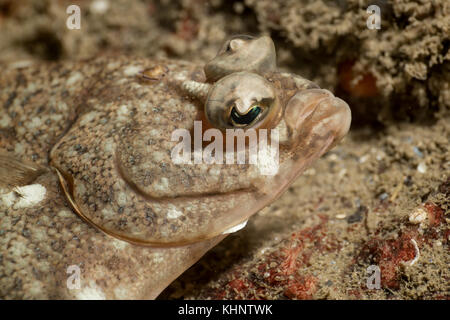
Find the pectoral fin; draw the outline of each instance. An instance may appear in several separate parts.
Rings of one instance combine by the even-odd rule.
[[[29,161],[19,159],[13,155],[9,153],[0,151],[0,187],[12,189],[16,187],[30,184],[40,175],[46,171],[43,167],[37,165]]]

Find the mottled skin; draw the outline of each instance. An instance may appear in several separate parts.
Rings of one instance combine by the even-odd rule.
[[[333,97],[323,100],[323,91],[302,95],[296,100],[289,100],[295,92],[307,91],[308,83],[283,74],[272,74],[271,79],[280,94],[290,118],[273,124],[290,128],[280,150],[280,170],[276,176],[262,176],[252,165],[176,165],[171,161],[170,152],[177,142],[170,139],[173,131],[180,128],[191,129],[195,119],[202,119],[203,105],[185,94],[177,85],[179,79],[203,81],[202,68],[185,62],[161,61],[123,57],[104,57],[82,62],[42,65],[7,65],[0,80],[0,152],[7,152],[15,158],[33,162],[47,169],[32,182],[46,187],[45,198],[36,205],[19,206],[20,197],[7,186],[0,190],[0,298],[130,298],[155,298],[165,287],[213,246],[225,237],[221,232],[246,220],[254,213],[278,197],[305,167],[335,144],[348,130],[350,118],[348,107]],[[70,264],[81,267],[81,289],[68,290],[66,269]],[[144,70],[165,70],[154,77],[144,77],[138,73]],[[63,189],[59,184],[56,168],[61,175]],[[102,232],[98,228],[126,241],[119,240]]]

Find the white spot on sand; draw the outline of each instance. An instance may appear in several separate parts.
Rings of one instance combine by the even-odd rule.
[[[422,173],[426,173],[427,169],[427,167],[425,163],[421,162],[417,167],[417,170],[418,172],[424,174]]]
[[[359,162],[361,163],[365,163],[370,157],[371,156],[367,154],[365,155],[364,155],[359,158]]]
[[[246,225],[248,221],[249,220],[247,220],[243,222],[222,232],[222,234],[228,234],[236,232],[244,228]]]
[[[167,218],[170,219],[176,219],[182,216],[182,212],[178,210],[173,206],[170,206],[167,213]]]

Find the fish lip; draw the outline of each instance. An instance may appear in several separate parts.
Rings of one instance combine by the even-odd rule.
[[[172,196],[161,196],[159,197],[150,195],[143,190],[134,182],[130,178],[126,176],[124,172],[121,164],[116,153],[114,156],[115,165],[120,176],[128,185],[131,189],[144,198],[155,202],[164,203],[176,201],[183,202],[181,201],[189,200],[201,197],[207,197],[211,198],[220,197],[226,195],[236,195],[256,191],[256,189],[251,187],[238,189],[232,191],[220,192],[216,192],[188,193],[182,195]]]

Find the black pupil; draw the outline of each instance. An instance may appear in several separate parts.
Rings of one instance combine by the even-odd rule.
[[[261,112],[261,108],[257,106],[254,106],[249,112],[244,115],[240,115],[234,107],[231,111],[231,115],[230,116],[232,120],[235,124],[246,125],[251,124],[260,113]]]

